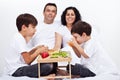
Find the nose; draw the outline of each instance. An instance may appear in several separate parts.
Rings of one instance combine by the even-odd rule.
[[[52,11],[51,12],[50,10],[49,15],[52,15]]]
[[[72,17],[71,13],[69,16],[70,17]]]

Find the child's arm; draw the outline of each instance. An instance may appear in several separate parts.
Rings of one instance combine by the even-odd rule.
[[[48,50],[48,48],[43,46],[39,46],[39,47],[33,49],[29,52],[23,52],[22,55],[25,62],[25,63],[30,64],[34,61],[37,56],[43,52],[47,52]]]
[[[73,49],[78,57],[81,57],[81,55],[86,58],[89,58],[84,51],[84,49],[78,44],[74,38],[72,38],[72,40],[67,43],[73,48]]]
[[[77,55],[80,59],[81,55],[78,51],[76,47],[75,47],[73,42],[71,41],[68,42],[69,46],[71,46],[72,47],[76,55]]]

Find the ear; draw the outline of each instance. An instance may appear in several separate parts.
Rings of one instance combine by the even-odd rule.
[[[43,12],[43,16],[45,16],[45,12]]]
[[[26,30],[26,26],[24,25],[22,25],[22,29],[23,31]]]
[[[84,37],[86,37],[86,33],[84,31],[82,35]]]

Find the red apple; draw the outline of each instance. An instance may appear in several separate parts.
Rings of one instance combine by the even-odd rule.
[[[49,53],[48,52],[44,52],[41,54],[42,58],[45,58],[49,56]]]

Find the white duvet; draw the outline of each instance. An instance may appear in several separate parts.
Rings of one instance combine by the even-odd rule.
[[[114,73],[109,73],[98,75],[94,77],[78,78],[70,79],[73,80],[120,80],[120,75],[120,71],[118,71],[119,73],[116,73],[112,74]],[[0,75],[0,80],[45,80],[47,79],[39,78],[41,79],[37,78],[32,78],[24,76],[25,77],[14,77],[6,75],[2,75],[1,77]],[[75,58],[76,59],[72,60],[72,64],[75,64],[75,61],[76,63],[79,59]],[[71,54],[72,57],[77,57],[75,56]],[[71,80],[69,79],[62,79],[65,80]],[[67,48],[62,49],[64,50]],[[76,61],[76,60],[77,60],[77,61]]]
[[[77,78],[71,79],[72,80],[120,80],[120,74],[103,74],[98,76],[92,77],[81,78]],[[47,79],[39,78],[41,79],[37,78],[23,77],[15,77],[4,75],[0,77],[0,80],[45,80]],[[65,80],[70,80],[68,79],[62,79]]]

